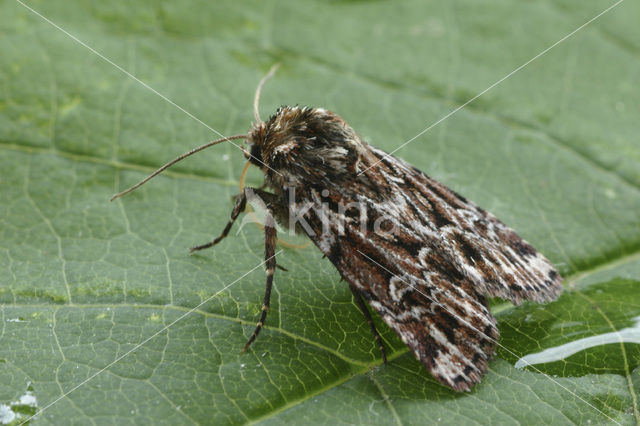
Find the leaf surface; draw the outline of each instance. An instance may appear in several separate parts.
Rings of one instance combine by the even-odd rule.
[[[550,258],[565,276],[565,294],[549,305],[493,303],[503,338],[488,375],[471,393],[457,394],[437,384],[389,329],[376,318],[392,361],[383,366],[364,319],[333,267],[314,247],[283,249],[277,260],[289,272],[277,271],[268,324],[247,354],[239,352],[257,322],[264,290],[263,239],[259,227],[246,226],[213,249],[189,256],[187,248],[209,240],[225,227],[243,164],[243,155],[234,145],[221,145],[183,162],[134,193],[110,204],[107,199],[184,151],[219,136],[247,132],[252,119],[252,97],[258,81],[276,61],[283,65],[263,91],[260,108],[264,119],[282,104],[321,106],[340,113],[369,143],[391,152],[613,4],[600,1],[509,2],[339,1],[103,2],[29,1],[28,5],[113,62],[107,62],[17,2],[4,1],[0,29],[0,423],[18,423],[37,413],[34,423],[229,424],[254,422],[277,423],[483,424],[616,422],[637,425],[640,387],[640,296],[640,122],[640,39],[638,2],[625,1],[399,150],[398,155],[500,217]],[[260,171],[252,170],[247,181],[260,185]]]

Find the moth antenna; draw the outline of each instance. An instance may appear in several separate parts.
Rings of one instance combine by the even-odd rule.
[[[244,134],[242,135],[237,135],[226,137],[206,143],[183,154],[162,166],[150,175],[141,181],[129,188],[111,197],[110,202],[126,194],[135,190],[171,166],[185,158],[211,146],[218,144],[222,142],[237,139],[245,139],[249,136]],[[246,154],[247,152],[243,149]]]
[[[242,171],[239,181],[239,190],[240,192],[244,191],[245,185],[245,181],[248,170],[252,162],[248,161],[247,161]]]
[[[279,64],[274,64],[271,68],[267,75],[263,77],[259,83],[255,93],[254,102],[254,115],[256,120],[256,124],[262,123],[259,114],[259,100],[262,88],[267,81],[273,76],[279,67]]]

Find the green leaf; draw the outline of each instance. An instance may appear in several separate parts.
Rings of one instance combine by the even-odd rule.
[[[70,2],[37,0],[27,4],[71,34],[64,33],[16,1],[3,2],[0,29],[0,423],[20,423],[36,413],[34,424],[87,423],[402,423],[639,423],[640,353],[638,338],[640,255],[640,85],[640,35],[638,2],[623,2],[398,151],[398,155],[473,200],[508,223],[558,265],[566,279],[563,297],[549,305],[494,303],[503,339],[489,373],[471,393],[458,394],[437,384],[393,333],[376,318],[391,357],[383,366],[365,321],[335,269],[314,247],[284,248],[277,261],[289,271],[277,271],[267,326],[247,354],[240,351],[257,322],[264,290],[263,239],[259,227],[246,226],[213,249],[189,256],[187,247],[208,241],[224,227],[232,207],[244,159],[232,144],[221,145],[184,161],[134,193],[110,204],[107,199],[179,154],[216,137],[247,132],[252,119],[252,97],[258,81],[276,61],[282,67],[264,89],[260,107],[263,118],[283,104],[321,106],[338,112],[370,143],[391,152],[613,4],[601,1],[503,2],[254,1],[250,2]],[[260,185],[260,171],[251,171],[248,183]],[[110,64],[69,35],[110,59]],[[113,64],[138,77],[133,80]]]

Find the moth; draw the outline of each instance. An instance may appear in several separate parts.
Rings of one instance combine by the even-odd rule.
[[[487,297],[498,297],[519,304],[523,301],[546,302],[556,299],[562,290],[561,278],[550,262],[510,228],[483,209],[405,162],[368,144],[338,115],[321,108],[283,106],[266,122],[261,120],[258,111],[259,96],[264,83],[274,74],[274,69],[259,83],[254,100],[255,121],[247,134],[228,137],[207,143],[173,160],[136,185],[114,196],[112,200],[137,188],[176,162],[212,145],[235,139],[245,139],[249,148],[243,150],[250,163],[264,172],[264,186],[259,188],[245,188],[237,197],[229,220],[221,234],[210,242],[191,248],[192,252],[214,246],[227,236],[233,224],[251,199],[260,198],[266,209],[264,224],[266,279],[265,294],[259,321],[244,350],[257,338],[266,320],[276,266],[275,251],[277,240],[276,222],[285,227],[307,235],[332,263],[349,286],[354,299],[366,318],[385,362],[385,349],[366,304],[370,305],[439,382],[457,391],[468,391],[485,373],[499,337],[496,321],[487,306]]]

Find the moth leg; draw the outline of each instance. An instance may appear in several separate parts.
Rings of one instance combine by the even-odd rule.
[[[356,302],[360,308],[364,315],[370,327],[375,340],[382,355],[383,362],[386,364],[387,362],[386,351],[384,345],[380,336],[376,328],[370,313],[360,293],[354,287],[350,285],[349,288],[350,288]]]
[[[233,224],[241,212],[245,211],[246,203],[247,199],[244,190],[237,196],[234,207],[232,211],[230,219],[223,230],[221,234],[213,240],[207,243],[190,248],[190,253],[200,250],[212,247],[218,243],[227,236]]]
[[[286,223],[288,220],[288,210],[285,202],[282,197],[272,193],[262,190],[266,187],[266,183],[263,183],[259,188],[247,188],[251,191],[251,195],[247,198],[250,203],[253,197],[256,196],[265,203],[266,208],[273,217],[282,223]],[[276,268],[277,268],[288,273],[288,269],[276,263]]]
[[[275,251],[277,239],[277,234],[275,225],[275,221],[269,210],[265,214],[265,222],[264,226],[265,238],[265,254],[266,276],[265,294],[264,296],[261,315],[259,320],[253,333],[243,348],[243,352],[246,351],[256,338],[260,332],[264,324],[270,305],[270,299],[273,282],[273,278],[276,266]]]

